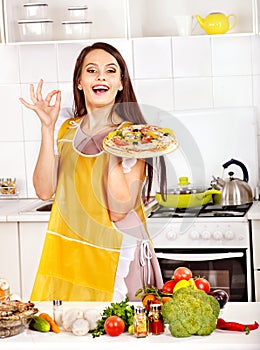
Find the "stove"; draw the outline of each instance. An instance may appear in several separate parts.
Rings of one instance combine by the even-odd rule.
[[[252,205],[252,203],[242,204],[244,205],[228,206],[223,206],[210,203],[204,206],[198,207],[181,209],[179,208],[168,208],[152,202],[151,208],[148,215],[149,218],[173,218],[196,217],[206,217],[210,218],[215,217],[241,217],[245,216],[248,211]]]
[[[223,206],[210,203],[202,207],[183,209],[168,208],[161,206],[154,200],[149,203],[147,210],[147,225],[149,233],[154,244],[155,249],[163,275],[165,280],[171,278],[171,274],[174,269],[179,266],[187,266],[192,270],[196,271],[196,275],[206,276],[214,287],[226,290],[229,293],[231,301],[252,301],[252,276],[250,246],[250,228],[247,215],[252,203],[236,206]]]

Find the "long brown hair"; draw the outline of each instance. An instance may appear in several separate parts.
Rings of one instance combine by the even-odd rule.
[[[92,45],[85,47],[80,53],[76,61],[73,79],[73,89],[74,101],[73,112],[75,117],[81,117],[88,113],[85,102],[84,92],[78,89],[78,83],[82,70],[85,57],[92,51],[98,49],[104,50],[113,56],[118,62],[121,72],[121,79],[123,90],[118,92],[115,99],[115,103],[110,113],[111,118],[115,111],[122,119],[138,124],[145,124],[147,123],[142,113],[137,101],[128,70],[125,60],[117,49],[111,45],[103,42],[97,42]],[[163,197],[166,192],[166,169],[164,157],[159,157],[159,159],[146,159],[147,169],[147,177],[143,193],[144,198],[149,199],[154,175],[153,167],[159,168],[158,176],[160,191]]]

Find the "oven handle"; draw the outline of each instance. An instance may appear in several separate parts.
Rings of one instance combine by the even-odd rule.
[[[243,257],[244,253],[242,252],[231,252],[227,253],[220,253],[200,254],[180,254],[156,253],[157,258],[167,259],[171,260],[180,261],[208,261],[215,260],[230,259],[239,257]]]

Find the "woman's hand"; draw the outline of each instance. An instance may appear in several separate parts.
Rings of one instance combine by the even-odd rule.
[[[61,92],[58,90],[54,90],[47,94],[44,100],[42,96],[42,92],[43,80],[41,79],[38,84],[35,92],[33,84],[30,84],[30,96],[33,104],[28,103],[22,98],[19,99],[24,106],[36,112],[43,126],[50,127],[54,127],[59,115],[61,98]],[[56,94],[56,97],[53,105],[51,105],[51,100]]]

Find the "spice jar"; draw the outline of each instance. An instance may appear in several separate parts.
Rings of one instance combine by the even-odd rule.
[[[155,335],[160,334],[164,332],[164,325],[163,318],[161,312],[161,304],[151,304],[150,306],[150,310],[148,315],[149,333],[151,333]]]
[[[134,335],[139,338],[145,337],[148,335],[147,318],[145,310],[146,309],[142,306],[136,306],[135,309],[134,322],[133,320],[134,328]]]
[[[53,300],[53,316],[54,320],[59,327],[63,326],[62,325],[62,320],[63,312],[62,301],[60,300]]]

